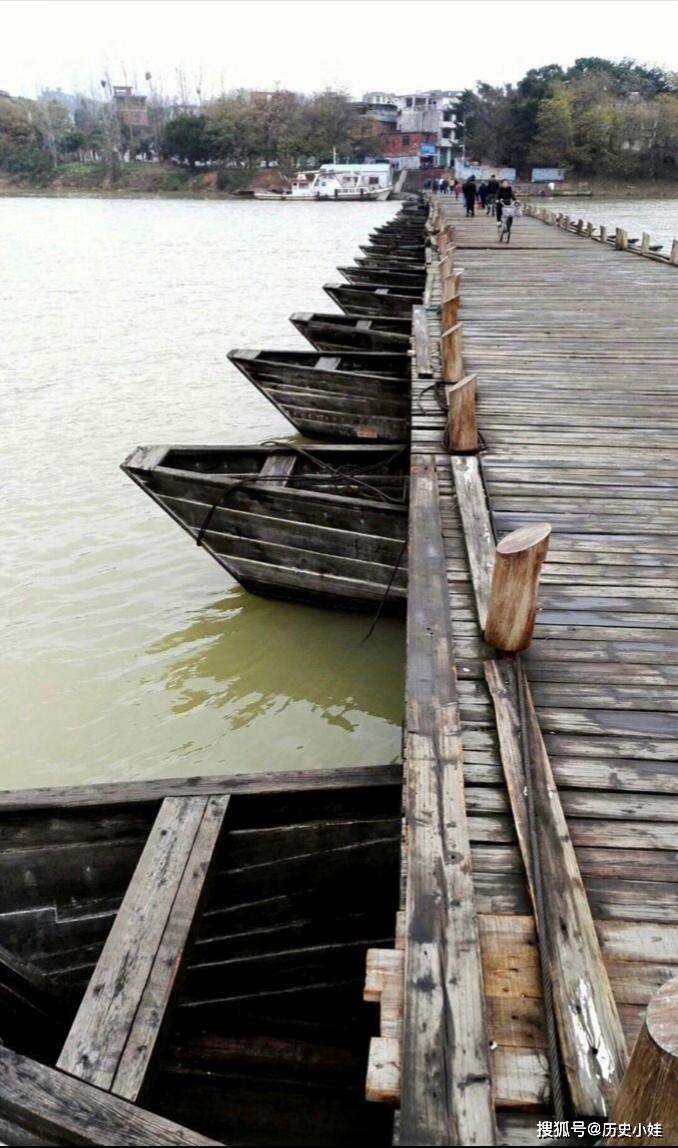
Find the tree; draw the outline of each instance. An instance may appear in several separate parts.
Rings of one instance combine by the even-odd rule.
[[[187,162],[192,169],[197,163],[208,161],[212,156],[213,142],[208,129],[208,121],[205,115],[180,114],[166,124],[161,139],[161,152],[167,158],[177,157],[182,163]]]
[[[564,84],[560,84],[551,96],[540,103],[537,119],[537,132],[530,151],[532,162],[542,165],[553,165],[560,166],[574,160],[574,134],[573,97]]]

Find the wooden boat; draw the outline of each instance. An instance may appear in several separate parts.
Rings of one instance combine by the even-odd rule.
[[[419,262],[424,258],[425,245],[417,243],[402,244],[395,240],[392,241],[359,245],[359,249],[367,256],[376,255],[389,258],[395,256],[403,260],[408,260]]]
[[[382,265],[375,268],[363,264],[354,266],[341,266],[336,269],[351,283],[374,283],[387,286],[400,287],[409,290],[423,292],[425,284],[426,271],[404,271],[400,269]]]
[[[420,261],[404,259],[392,253],[386,254],[372,254],[356,257],[355,262],[358,266],[369,268],[385,268],[407,274],[426,273],[427,268],[423,253]]]
[[[262,595],[341,609],[374,610],[379,604],[389,613],[403,613],[406,598],[407,450],[405,446],[316,446],[299,448],[286,443],[269,446],[139,446],[122,465],[123,471],[153,499],[247,590]]]
[[[298,313],[291,314],[290,320],[305,338],[320,351],[389,351],[397,353],[408,353],[411,341],[411,323],[409,319],[371,316],[352,316],[337,312],[321,313]]]
[[[371,284],[343,284],[325,284],[323,288],[346,314],[379,315],[411,318],[412,307],[421,303],[423,295],[421,290],[412,291],[401,287],[391,287],[387,285]]]
[[[301,433],[311,438],[323,438],[338,441],[368,439],[377,442],[403,442],[408,434],[411,361],[406,354],[355,351],[332,355],[309,352],[235,349],[229,353],[229,358],[247,377],[289,420]]]
[[[364,1139],[381,1146],[391,1144],[392,1118],[386,1105],[365,1103],[364,1095],[369,1039],[379,1031],[379,1008],[362,1000],[367,949],[394,945],[399,895],[401,767],[378,767],[210,777],[0,793],[0,1131],[3,1144],[178,1145],[352,1145]]]

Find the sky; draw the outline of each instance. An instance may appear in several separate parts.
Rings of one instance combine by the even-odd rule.
[[[326,87],[344,88],[355,98],[370,90],[406,91],[430,88],[462,89],[483,81],[495,84],[517,81],[529,68],[555,62],[569,66],[578,56],[595,55],[616,59],[628,56],[678,72],[678,0],[0,0],[0,87],[13,95],[34,96],[43,88],[88,91],[99,89],[101,79],[137,85],[140,91],[148,91],[147,72],[156,91],[194,101],[198,90],[204,98],[239,87],[271,89],[277,86],[311,93]]]

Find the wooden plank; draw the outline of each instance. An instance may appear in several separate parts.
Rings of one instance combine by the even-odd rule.
[[[400,1043],[398,1039],[383,1037],[374,1037],[370,1040],[366,1084],[366,1100],[397,1105],[400,1101]]]
[[[230,798],[223,796],[215,798],[165,798],[58,1060],[58,1067],[103,1089],[119,1091],[133,1100],[141,1087],[174,984],[201,893],[207,868]]]
[[[295,468],[297,460],[297,454],[280,452],[269,455],[261,468],[260,477],[265,479],[267,487],[274,486],[284,486]]]
[[[202,896],[205,881],[229,803],[229,797],[222,796],[209,798],[199,827],[144,989],[138,1004],[111,1088],[118,1095],[134,1101],[140,1093],[185,954],[188,941]]]
[[[47,1145],[51,1142],[103,1146],[137,1146],[157,1145],[188,1146],[213,1145],[218,1143],[55,1069],[47,1067],[0,1046],[0,1116],[19,1123],[40,1136],[38,1143]]]
[[[569,832],[529,692],[529,686],[524,678],[529,750],[534,764],[533,773],[535,812],[539,826],[540,859],[545,891],[546,930],[550,953],[550,972],[559,1033],[573,1103],[577,1113],[606,1115],[619,1087],[627,1061],[625,1041]],[[531,867],[530,850],[525,848],[527,813],[517,762],[522,753],[516,699],[517,684],[509,679],[523,671],[519,664],[487,662],[484,670],[497,715],[501,751],[516,822],[520,825],[519,838],[527,873]]]
[[[417,375],[422,378],[431,378],[433,373],[431,355],[431,349],[426,311],[424,307],[415,306],[413,310],[413,329],[414,368]]]
[[[0,813],[51,808],[71,809],[132,803],[160,802],[167,797],[206,796],[225,794],[289,793],[402,784],[402,766],[399,762],[384,765],[349,767],[344,768],[288,771],[158,779],[149,781],[114,783],[61,787],[49,787],[12,791],[0,791]]]
[[[487,614],[495,549],[493,532],[477,457],[452,457],[450,461],[460,515],[462,522],[480,629],[484,630]]]
[[[436,472],[428,462],[413,458],[410,509],[410,585],[408,603],[408,637],[406,771],[407,868],[405,978],[401,1128],[401,1144],[494,1144],[495,1134],[479,944],[470,867],[470,848],[464,804],[461,737],[447,594]]]

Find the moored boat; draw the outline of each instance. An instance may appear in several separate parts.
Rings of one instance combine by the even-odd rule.
[[[321,165],[320,169],[302,171],[285,187],[278,191],[258,190],[254,192],[255,199],[297,202],[330,201],[386,201],[392,192],[390,167],[388,163],[376,164],[343,164],[333,163]]]
[[[324,284],[323,289],[346,314],[381,315],[411,318],[412,307],[421,303],[423,294],[422,290],[411,290],[401,287],[391,287],[387,285],[371,284]]]
[[[351,283],[374,283],[387,286],[401,287],[407,290],[418,291],[424,290],[426,274],[425,270],[405,270],[387,265],[372,267],[363,264],[354,266],[341,266],[336,269]]]
[[[343,609],[370,610],[381,604],[388,613],[402,613],[406,599],[407,453],[406,446],[298,446],[282,443],[269,446],[139,446],[122,465],[122,470],[175,520],[192,538],[249,591],[272,597]]]
[[[377,1146],[391,1144],[392,1120],[388,1107],[364,1101],[369,1040],[379,1029],[378,1008],[362,1001],[368,948],[394,945],[399,895],[401,769],[398,765],[286,774],[271,772],[0,793],[0,1126],[5,1144],[208,1145],[352,1145],[366,1134]]]
[[[424,258],[425,247],[424,243],[399,243],[395,240],[391,242],[375,243],[359,245],[359,249],[367,256],[373,255],[389,259],[394,257],[404,260],[419,262]]]
[[[330,354],[290,351],[234,349],[228,357],[246,376],[289,420],[301,433],[311,438],[328,438],[334,441],[371,440],[375,442],[401,442],[407,438],[410,415],[409,407],[411,362],[406,354],[355,351]]]
[[[318,313],[296,312],[290,316],[290,320],[306,339],[320,351],[385,351],[407,353],[411,343],[411,322],[405,318],[393,318],[377,316],[352,316],[338,312]]]

